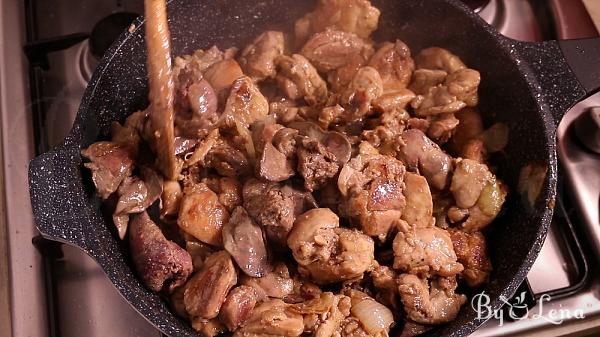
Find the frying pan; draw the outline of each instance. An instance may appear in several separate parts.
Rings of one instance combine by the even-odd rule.
[[[491,297],[490,308],[497,309],[502,305],[501,296],[510,298],[524,279],[540,250],[552,218],[556,190],[557,166],[555,143],[556,127],[564,113],[578,101],[596,91],[600,82],[600,41],[595,40],[531,43],[518,42],[502,36],[460,2],[454,0],[400,1],[372,0],[373,4],[381,9],[380,27],[373,38],[377,41],[401,39],[409,45],[414,53],[425,47],[438,46],[448,49],[460,56],[469,67],[479,70],[482,75],[480,108],[486,123],[501,122],[509,126],[510,134],[508,145],[495,163],[499,175],[511,188],[503,213],[488,232],[490,254],[494,267],[490,281],[482,290]],[[170,336],[199,336],[188,325],[170,312],[167,305],[159,296],[145,289],[133,272],[126,246],[117,239],[110,219],[103,216],[89,173],[82,169],[80,150],[99,140],[108,138],[111,120],[123,120],[132,112],[145,108],[148,103],[143,18],[137,18],[134,29],[123,33],[109,50],[98,67],[85,93],[72,129],[62,144],[53,150],[34,159],[29,169],[31,199],[38,230],[47,238],[77,246],[96,260],[126,300],[161,331]],[[281,0],[237,1],[215,0],[172,0],[168,5],[174,56],[190,53],[199,48],[244,46],[260,33],[268,29],[290,30],[295,20],[314,8],[316,1]],[[526,206],[515,191],[520,169],[532,162],[545,162],[549,169],[543,188],[533,208]],[[478,319],[468,302],[455,321],[431,330],[428,335],[465,336],[474,331],[483,321]]]

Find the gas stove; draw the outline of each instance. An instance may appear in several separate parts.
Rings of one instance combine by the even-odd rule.
[[[0,102],[2,110],[2,133],[6,223],[8,236],[6,248],[10,270],[7,274],[11,285],[10,317],[0,317],[0,328],[5,321],[11,327],[14,336],[131,336],[158,337],[163,335],[126,303],[93,260],[76,248],[47,241],[37,235],[31,213],[27,188],[27,163],[34,155],[42,153],[60,143],[69,130],[87,83],[99,59],[110,44],[143,8],[143,0],[59,0],[0,1]],[[600,106],[600,95],[596,95],[578,105],[567,113],[558,130],[561,180],[553,224],[541,253],[517,295],[522,297],[529,311],[490,319],[473,336],[517,335],[543,331],[544,335],[561,335],[569,326],[594,324],[600,317],[600,279],[597,268],[600,260],[599,192],[600,188],[600,156],[584,148],[574,135],[574,122],[592,106]],[[549,1],[550,6],[524,0],[474,0],[465,2],[504,35],[518,40],[535,41],[565,36],[559,25],[572,22],[557,14],[561,0]],[[10,42],[23,48],[25,53],[6,47]],[[567,317],[553,317],[562,309]],[[579,331],[582,327],[573,327],[568,332]]]

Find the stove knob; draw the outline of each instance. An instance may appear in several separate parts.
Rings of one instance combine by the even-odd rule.
[[[117,12],[105,17],[96,23],[92,30],[89,41],[91,54],[98,59],[102,57],[106,51],[125,29],[127,29],[133,21],[137,18],[138,14],[127,12]]]
[[[600,107],[595,107],[587,110],[576,119],[574,123],[575,133],[580,142],[588,149],[596,153],[600,154]]]

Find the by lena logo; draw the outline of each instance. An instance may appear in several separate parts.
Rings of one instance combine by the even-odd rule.
[[[534,308],[529,308],[525,300],[526,292],[522,292],[511,301],[504,296],[500,296],[500,300],[504,303],[505,310],[501,309],[491,310],[491,300],[488,294],[481,292],[473,297],[470,304],[477,314],[477,320],[485,320],[493,318],[499,321],[499,326],[503,326],[506,313],[510,319],[517,321],[527,318],[534,319],[542,319],[552,324],[558,325],[569,319],[584,319],[585,317],[583,310],[579,309],[572,310],[568,309],[552,309],[544,311],[544,303],[551,301],[551,296],[547,294],[542,295],[539,299],[537,304]],[[530,312],[530,310],[536,309]]]

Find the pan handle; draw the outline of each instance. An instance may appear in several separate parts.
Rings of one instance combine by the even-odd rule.
[[[89,232],[85,229],[92,228],[91,222],[100,221],[88,205],[89,201],[85,193],[78,193],[74,191],[81,191],[82,179],[72,179],[76,177],[81,177],[80,165],[81,159],[79,147],[74,145],[69,146],[63,144],[53,150],[35,158],[29,164],[29,184],[31,201],[37,228],[43,237],[52,240],[75,245],[89,254]]]
[[[589,38],[585,39],[562,40],[558,42],[567,63],[577,79],[582,86],[588,96],[600,91],[600,38]]]
[[[557,125],[567,111],[580,101],[600,90],[600,38],[579,39],[556,41],[547,41],[539,43],[512,41],[519,54],[530,66],[530,70],[537,79],[543,93],[555,120]]]

